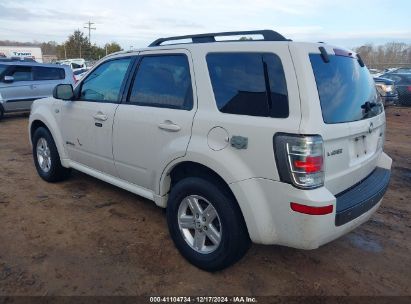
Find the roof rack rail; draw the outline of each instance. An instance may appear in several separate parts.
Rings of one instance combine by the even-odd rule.
[[[262,35],[264,39],[254,40],[257,41],[291,41],[283,36],[277,32],[270,30],[257,30],[253,31],[245,31],[229,32],[209,33],[193,35],[177,36],[164,38],[160,38],[151,43],[148,47],[160,46],[163,42],[170,41],[187,39],[191,39],[193,43],[201,43],[216,42],[215,37],[222,36],[228,36],[251,35]],[[239,40],[227,40],[230,41],[241,41]]]

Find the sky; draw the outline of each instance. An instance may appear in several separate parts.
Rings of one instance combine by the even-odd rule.
[[[286,0],[144,0],[89,0],[85,1],[75,0],[0,0],[0,40],[29,41],[51,41],[64,42],[77,28],[88,34],[85,24],[89,20],[95,23],[96,30],[91,32],[91,42],[101,46],[107,42],[117,41],[124,49],[144,47],[157,38],[170,36],[214,32],[265,29],[272,29],[293,40],[314,42],[321,41],[346,47],[354,47],[369,43],[377,45],[393,41],[411,43],[411,0],[405,0]]]

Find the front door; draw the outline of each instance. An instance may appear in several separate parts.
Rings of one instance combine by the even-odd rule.
[[[112,143],[112,132],[114,117],[118,106],[121,100],[122,92],[128,70],[131,65],[132,57],[107,60],[97,67],[81,82],[76,90],[77,99],[73,101],[63,101],[61,118],[63,138],[67,153],[70,160],[90,168],[109,174],[113,176],[117,176],[113,160]]]

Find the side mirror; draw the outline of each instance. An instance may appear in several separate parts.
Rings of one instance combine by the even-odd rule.
[[[14,77],[12,76],[4,76],[4,80],[2,80],[6,83],[10,83],[14,82]]]
[[[60,84],[56,86],[53,91],[53,97],[56,99],[69,100],[73,100],[74,96],[74,93],[73,88],[71,84]]]

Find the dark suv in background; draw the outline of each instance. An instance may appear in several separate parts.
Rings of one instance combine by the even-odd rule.
[[[392,80],[387,78],[379,77],[374,77],[374,82],[375,80],[377,90],[381,97],[383,102],[384,106],[395,105],[398,101],[398,93],[396,89],[395,82]]]
[[[409,106],[411,106],[411,73],[403,73],[405,72],[398,73],[398,69],[397,71],[388,73],[386,73],[380,76],[382,78],[388,79],[394,82],[395,84],[396,89],[398,93],[398,103],[402,105]],[[406,70],[404,69],[399,69],[402,70]]]

